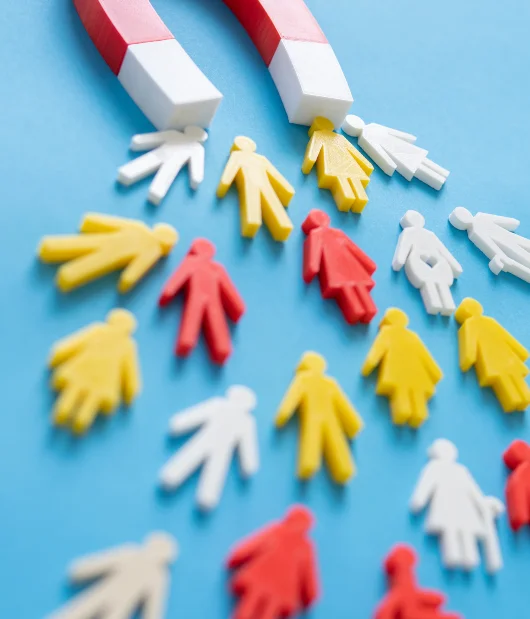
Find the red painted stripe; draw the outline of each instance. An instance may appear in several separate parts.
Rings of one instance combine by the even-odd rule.
[[[80,17],[92,41],[113,72],[117,75],[120,70],[125,54],[129,45],[133,44],[172,39],[173,35],[160,18],[148,0],[73,0]]]
[[[268,67],[282,39],[287,39],[321,43],[327,43],[327,39],[310,11],[303,0],[224,0],[225,4],[232,10],[245,29],[260,53]]]

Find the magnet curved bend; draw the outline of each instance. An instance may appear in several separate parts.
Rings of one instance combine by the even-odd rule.
[[[209,126],[223,96],[191,59],[158,15],[149,0],[73,0],[82,22],[97,49],[131,97],[158,130],[181,129],[189,125]],[[284,104],[290,122],[309,126],[316,115],[326,116],[340,127],[353,101],[348,85],[334,52],[303,0],[224,0],[245,28],[268,67]]]

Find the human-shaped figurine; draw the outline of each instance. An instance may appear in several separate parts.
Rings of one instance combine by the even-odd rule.
[[[209,240],[199,238],[193,241],[187,255],[165,285],[158,303],[163,307],[169,304],[181,291],[185,291],[184,310],[177,341],[176,354],[180,356],[187,356],[197,345],[201,329],[203,328],[211,358],[215,363],[223,364],[230,355],[232,350],[230,334],[224,313],[233,321],[238,322],[245,310],[245,305],[223,266],[213,260],[216,248]]]
[[[241,233],[244,237],[253,238],[262,225],[262,217],[274,240],[279,241],[285,241],[289,236],[293,228],[291,221],[285,210],[295,193],[294,189],[281,173],[276,169],[266,157],[256,153],[256,143],[250,138],[243,136],[237,136],[234,141],[228,162],[223,172],[217,191],[218,198],[223,199],[235,180],[240,202]]]
[[[302,172],[306,175],[310,173],[316,162],[318,183],[319,188],[330,190],[339,210],[344,212],[351,211],[360,213],[369,201],[365,189],[370,181],[369,177],[374,169],[369,161],[342,135],[335,132],[333,123],[328,119],[321,117],[316,117],[309,130],[310,140],[307,147],[302,168]]]
[[[399,222],[404,231],[400,235],[392,263],[393,270],[398,271],[405,267],[405,272],[411,284],[419,290],[426,309],[429,314],[451,315],[456,309],[450,288],[455,280],[463,271],[461,266],[435,234],[431,231],[424,228],[425,219],[418,211],[408,210]]]
[[[115,309],[108,314],[106,322],[92,324],[58,342],[53,346],[48,364],[53,370],[52,385],[54,389],[61,392],[55,405],[53,416],[54,424],[62,426],[70,426],[76,434],[83,434],[89,429],[99,412],[109,415],[117,408],[123,398],[126,404],[130,405],[141,389],[141,382],[136,345],[131,336],[136,328],[136,320],[131,313],[123,309]]]
[[[307,236],[304,245],[303,279],[306,283],[310,283],[318,273],[322,295],[325,299],[334,298],[338,304],[348,324],[369,323],[377,313],[377,309],[370,295],[375,283],[372,278],[377,266],[342,230],[331,228],[329,216],[321,210],[313,209],[302,224],[302,229]]]
[[[444,377],[441,370],[417,334],[407,329],[408,317],[402,310],[395,308],[388,308],[379,327],[379,333],[366,358],[361,371],[363,376],[367,376],[380,365],[376,390],[376,394],[389,398],[393,424],[408,425],[413,428],[419,428],[428,418],[427,402],[435,394],[435,385]]]
[[[392,549],[386,558],[384,566],[388,578],[389,592],[376,610],[374,619],[461,619],[459,614],[442,611],[442,607],[445,603],[446,597],[437,591],[421,589],[418,585],[415,573],[415,567],[417,563],[417,556],[412,548],[404,544],[399,544]]]
[[[153,204],[158,205],[166,195],[175,179],[183,167],[188,163],[189,169],[190,187],[196,190],[204,178],[204,170],[205,150],[203,144],[208,138],[208,133],[198,126],[187,126],[184,131],[170,130],[136,135],[131,139],[130,150],[138,152],[147,150],[151,151],[129,162],[118,169],[118,182],[126,186],[133,184],[157,172],[149,189],[148,200]]]
[[[151,229],[142,222],[114,216],[93,213],[89,213],[83,218],[80,228],[81,234],[44,237],[38,249],[39,258],[46,263],[66,263],[57,270],[57,285],[65,293],[116,270],[124,268],[118,283],[118,290],[122,293],[128,292],[162,257],[168,255],[179,238],[174,228],[167,224],[157,224]]]
[[[483,306],[473,298],[467,298],[462,301],[455,314],[456,321],[462,325],[458,332],[460,367],[463,372],[467,372],[474,365],[480,387],[491,387],[505,412],[524,411],[530,404],[530,389],[524,378],[530,373],[525,363],[529,356],[528,350],[494,319],[483,315]]]
[[[457,462],[458,452],[454,444],[446,439],[437,439],[428,450],[430,462],[424,467],[411,499],[410,508],[413,513],[418,513],[430,505],[425,529],[428,534],[439,536],[442,554],[442,560],[446,568],[472,570],[480,563],[478,541],[483,542],[488,573],[494,573],[502,568],[502,557],[495,525],[495,521],[504,510],[504,505],[496,497],[485,497],[467,468]]]
[[[506,499],[509,519],[511,527],[514,531],[518,531],[524,526],[530,526],[530,445],[522,440],[515,440],[504,453],[503,458],[506,465],[512,472],[508,479],[506,487]]]
[[[51,615],[46,619],[128,619],[138,617],[144,619],[163,619],[165,615],[166,600],[170,583],[169,568],[177,558],[178,546],[173,537],[164,532],[155,532],[148,536],[143,545],[129,544],[82,558],[74,562],[69,571],[71,581],[77,585],[98,579],[89,589],[81,593],[73,600]]]
[[[342,128],[347,135],[358,138],[358,144],[382,170],[386,174],[390,176],[396,171],[407,180],[411,181],[414,177],[436,190],[441,190],[448,177],[450,172],[427,158],[428,151],[415,144],[417,138],[413,135],[374,123],[365,124],[363,120],[357,116],[350,115],[345,118]]]
[[[172,436],[179,436],[197,428],[202,427],[188,443],[173,456],[163,468],[160,475],[161,483],[166,490],[174,490],[199,467],[203,465],[197,496],[198,506],[205,511],[217,507],[234,451],[238,449],[241,471],[244,477],[250,477],[258,471],[259,464],[256,423],[252,413],[257,404],[255,393],[247,387],[235,385],[229,388],[225,397],[215,397],[175,415],[170,422],[170,432]]]
[[[319,594],[319,588],[315,552],[308,533],[313,524],[313,516],[307,508],[302,506],[293,506],[284,519],[267,526],[236,545],[232,550],[227,561],[228,568],[237,570],[230,582],[232,593],[241,598],[237,605],[233,619],[287,619],[308,608],[315,602]]]
[[[305,480],[311,478],[321,467],[323,454],[331,475],[336,483],[344,484],[354,475],[355,469],[347,438],[352,439],[361,431],[363,424],[362,420],[335,379],[325,375],[327,364],[322,356],[314,352],[305,352],[297,367],[295,376],[279,408],[276,419],[276,427],[281,428],[289,421],[298,409],[301,418],[300,429],[300,442],[298,462],[298,477]]]
[[[468,236],[472,243],[478,247],[490,260],[489,267],[492,272],[497,275],[502,271],[509,273],[525,281],[530,283],[530,240],[514,233],[520,223],[518,219],[479,212],[473,216],[470,211],[463,207],[456,207],[449,216],[450,223],[459,230],[467,230]]]

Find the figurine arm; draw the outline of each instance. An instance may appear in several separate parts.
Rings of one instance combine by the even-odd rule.
[[[418,336],[417,341],[419,348],[419,354],[423,362],[425,368],[427,372],[434,384],[438,383],[443,377],[443,373],[441,369],[438,365],[429,351],[423,343]]]
[[[402,231],[398,239],[398,241],[392,262],[392,268],[395,272],[401,270],[405,264],[413,247],[413,235],[410,234],[411,229],[407,229]]]
[[[122,373],[122,388],[126,404],[130,405],[141,389],[141,381],[137,349],[136,344],[131,340],[129,349],[124,357]]]
[[[382,146],[381,144],[371,140],[367,136],[363,141],[362,146],[363,150],[373,159],[385,174],[391,177],[397,168],[397,165]]]
[[[293,187],[285,177],[267,160],[267,164],[266,169],[269,179],[274,190],[281,202],[283,206],[287,207],[296,192]]]
[[[504,340],[506,343],[522,361],[526,361],[529,356],[529,351],[514,337],[503,327],[495,321],[495,327],[499,334],[499,338]]]
[[[187,282],[191,275],[191,269],[188,258],[185,258],[181,265],[178,267],[166,283],[162,291],[159,301],[159,306],[165,306],[168,304],[177,296],[181,289]]]
[[[166,143],[168,141],[178,136],[182,138],[184,137],[182,133],[175,130],[169,130],[165,131],[155,132],[150,133],[138,134],[133,137],[130,144],[130,150],[137,152],[151,150]]]
[[[319,593],[319,587],[317,569],[313,552],[311,546],[306,542],[308,546],[304,555],[300,558],[299,571],[301,598],[304,608],[308,608],[318,597]]]
[[[304,393],[304,383],[303,379],[296,375],[281,403],[275,421],[276,427],[280,428],[284,426],[291,418],[300,404]]]
[[[217,198],[224,198],[229,189],[234,181],[236,176],[240,170],[241,167],[239,163],[238,158],[236,153],[232,153],[229,158],[224,170],[219,184],[217,190]]]
[[[323,244],[321,235],[313,233],[311,232],[304,242],[303,255],[303,278],[306,284],[310,283],[319,272],[323,253]]]
[[[520,221],[514,218],[502,216],[494,215],[488,216],[488,220],[495,224],[496,224],[505,229],[512,232],[516,230],[520,224]]]
[[[170,436],[178,436],[187,433],[201,425],[205,422],[215,413],[222,409],[225,402],[223,398],[217,397],[213,397],[197,405],[184,410],[173,415],[170,421]]]
[[[138,549],[136,545],[132,544],[128,544],[121,547],[105,551],[84,557],[74,562],[69,569],[69,574],[70,578],[73,583],[79,583],[96,578],[126,562],[137,553]]]
[[[310,173],[314,166],[317,160],[323,145],[322,141],[321,141],[316,132],[314,132],[307,146],[302,167],[302,172],[306,175]]]
[[[348,249],[355,259],[356,258],[363,267],[368,274],[371,275],[376,271],[377,265],[348,237],[345,235],[347,239],[347,245]]]
[[[160,258],[162,254],[160,246],[154,246],[146,249],[134,258],[123,271],[119,279],[118,288],[121,293],[127,292],[154,266]]]
[[[460,368],[462,372],[466,372],[476,363],[477,357],[478,340],[476,330],[471,323],[465,321],[458,331],[459,357]]]
[[[438,470],[437,462],[431,462],[426,465],[421,474],[410,501],[410,509],[413,513],[417,513],[424,509],[431,499],[436,489],[436,485],[438,481]]]
[[[167,593],[169,582],[169,578],[168,574],[158,570],[156,581],[150,585],[142,607],[142,619],[160,619],[165,616]]]
[[[395,129],[389,128],[387,128],[388,134],[405,141],[409,143],[415,143],[417,139],[417,137],[409,133],[403,132]]]
[[[360,416],[343,391],[337,383],[334,396],[335,409],[341,424],[348,438],[353,438],[360,432],[363,427],[363,422]]]
[[[231,320],[237,322],[244,313],[246,308],[243,300],[224,268],[220,267],[219,271],[220,277],[220,293],[223,307]]]
[[[129,227],[145,227],[145,225],[120,217],[95,213],[87,213],[83,219],[79,230],[84,233],[105,233],[117,231]]]
[[[266,527],[244,540],[233,548],[227,560],[227,565],[229,569],[237,568],[251,559],[266,545],[270,537],[274,536],[275,532],[282,525],[278,524],[273,524],[273,525]]]
[[[362,376],[367,376],[379,365],[387,351],[389,342],[387,337],[383,329],[377,336],[365,360],[361,370]]]
[[[101,330],[103,325],[97,324],[82,329],[56,343],[52,348],[48,363],[49,367],[53,368],[59,365],[80,351],[90,340],[94,336]]]
[[[454,276],[457,277],[463,273],[463,269],[459,262],[455,258],[438,237],[436,237],[437,240],[438,250],[440,253],[446,260],[450,267],[452,271]]]
[[[239,458],[241,470],[245,477],[250,477],[258,471],[259,465],[259,455],[257,437],[256,421],[253,417],[248,416],[245,421],[244,429],[240,437],[238,448]]]
[[[369,176],[373,173],[374,168],[370,162],[343,136],[339,136],[344,140],[347,149],[350,154],[365,173]]]

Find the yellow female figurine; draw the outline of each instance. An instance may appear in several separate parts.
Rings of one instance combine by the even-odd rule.
[[[54,370],[52,384],[55,390],[61,391],[54,409],[54,423],[58,425],[70,425],[76,434],[82,434],[91,426],[99,411],[109,414],[113,412],[122,399],[129,405],[139,392],[141,385],[137,356],[136,345],[131,335],[137,327],[134,316],[126,310],[116,309],[108,314],[106,323],[95,323],[59,341],[52,349],[49,364]]]
[[[344,485],[354,473],[354,466],[348,443],[345,437],[352,439],[363,427],[362,420],[336,381],[324,373],[327,365],[325,359],[319,354],[312,352],[305,352],[296,370],[296,374],[280,406],[276,419],[276,426],[280,428],[287,424],[298,408],[301,420],[298,476],[302,479],[309,479],[320,469],[323,452],[333,480]]]
[[[367,376],[380,364],[376,393],[389,398],[393,423],[397,425],[408,425],[414,428],[420,427],[428,417],[427,401],[435,394],[435,387],[444,375],[417,334],[406,328],[409,321],[407,316],[401,309],[391,308],[386,311],[380,326],[380,331],[365,361],[361,371],[363,376]]]
[[[483,315],[483,308],[479,302],[472,298],[467,298],[462,301],[455,314],[456,321],[461,325],[458,334],[461,371],[466,372],[474,365],[480,387],[491,387],[505,412],[524,411],[530,404],[530,389],[525,381],[529,371],[525,363],[529,356],[528,350],[494,319]]]

